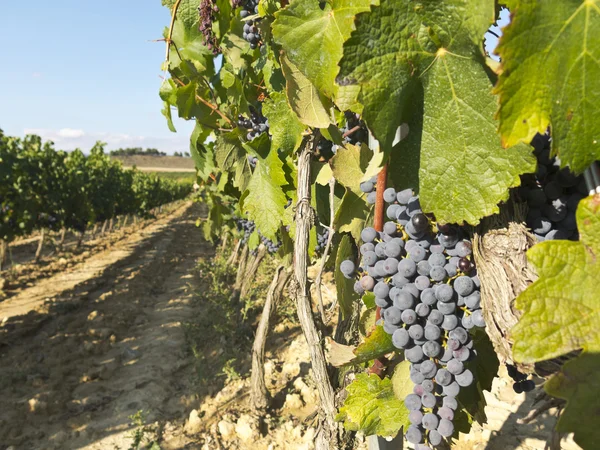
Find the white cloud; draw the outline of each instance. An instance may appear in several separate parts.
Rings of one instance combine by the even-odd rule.
[[[75,138],[79,138],[84,136],[85,135],[84,131],[79,129],[64,128],[60,130],[56,134],[62,138],[68,138],[66,139]]]
[[[57,149],[64,150],[73,150],[78,148],[87,153],[94,144],[98,141],[106,143],[107,150],[130,147],[155,148],[168,153],[172,153],[176,151],[189,151],[189,136],[182,132],[173,135],[169,137],[160,137],[104,132],[86,132],[80,129],[63,128],[58,130],[35,128],[28,128],[23,130],[23,134],[35,134],[41,136],[43,140],[50,140],[54,142]]]

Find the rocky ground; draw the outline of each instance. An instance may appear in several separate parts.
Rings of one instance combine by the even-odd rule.
[[[245,320],[231,315],[207,285],[206,271],[216,270],[212,260],[214,247],[204,242],[195,223],[202,206],[185,203],[158,220],[141,227],[84,256],[68,259],[62,270],[56,270],[13,289],[10,298],[0,304],[0,450],[71,449],[196,449],[307,450],[313,448],[318,397],[312,380],[306,343],[298,328],[289,299],[279,306],[266,348],[266,380],[273,399],[271,411],[262,417],[255,417],[248,406],[248,349],[261,303],[260,294],[245,306]],[[461,436],[456,449],[543,450],[557,415],[553,409],[524,424],[523,419],[531,409],[537,393],[515,395],[505,369],[486,395],[488,424],[475,426],[469,435]],[[325,281],[324,296],[326,307],[332,303],[335,292],[329,278]],[[579,448],[569,439],[562,440],[561,447],[567,450]],[[366,449],[365,437],[359,435],[357,448]]]

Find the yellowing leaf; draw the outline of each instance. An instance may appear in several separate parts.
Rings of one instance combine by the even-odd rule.
[[[289,103],[291,107],[298,117],[300,121],[306,125],[317,128],[327,128],[331,122],[328,111],[324,105],[324,100],[314,86],[284,54],[281,58],[282,69],[286,80],[286,90]]]
[[[600,0],[548,0],[544,1],[522,0],[512,0],[505,2],[511,11],[511,23],[506,27],[496,52],[502,57],[502,70],[496,91],[500,96],[500,107],[498,113],[501,134],[506,147],[522,141],[530,142],[537,132],[543,133],[550,124],[552,129],[552,151],[559,156],[563,165],[569,165],[573,171],[582,172],[594,161],[600,159],[600,58]]]

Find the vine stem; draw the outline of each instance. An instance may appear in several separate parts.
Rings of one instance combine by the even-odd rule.
[[[388,166],[386,164],[378,174],[376,188],[376,198],[374,218],[374,229],[379,232],[383,231],[385,202],[384,201],[383,195],[387,185]],[[385,367],[385,358],[376,359],[370,369],[370,372],[381,376]],[[376,309],[376,320],[381,319],[381,309],[378,305]]]
[[[214,105],[205,99],[200,96],[196,92],[195,98],[215,112],[226,121],[229,125],[233,126],[234,125],[231,119],[225,115],[222,111],[219,110],[218,106]],[[184,82],[178,78],[172,77],[173,80],[182,86],[186,86]],[[224,131],[224,129],[216,128],[220,131]],[[210,126],[209,126],[209,128],[215,128]],[[225,131],[231,131],[230,129]]]
[[[165,38],[166,44],[165,64],[168,64],[169,59],[170,55],[170,49],[172,42],[172,37],[177,11],[182,0],[177,0],[173,7],[170,25],[168,35],[166,39]],[[165,78],[166,80],[166,75]]]
[[[323,304],[321,286],[322,288],[322,276],[329,253],[334,234],[334,221],[335,217],[334,204],[335,179],[332,177],[329,181],[329,190],[330,188],[329,196],[330,218],[328,239],[323,253],[319,270],[315,279],[315,288],[320,312],[323,324],[328,324]]]

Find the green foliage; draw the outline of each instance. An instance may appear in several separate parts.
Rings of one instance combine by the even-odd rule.
[[[503,142],[508,146],[521,142],[530,142],[537,132],[544,133],[549,125],[552,129],[552,153],[558,155],[562,164],[579,173],[600,157],[600,93],[600,7],[596,0],[553,0],[540,2],[528,0],[511,0],[504,3],[512,12],[511,22],[506,28],[497,51],[502,59],[502,70],[496,90],[500,97],[500,108],[498,114]]]
[[[401,400],[396,397],[392,383],[390,379],[380,379],[376,374],[358,374],[353,382],[346,388],[348,396],[337,417],[338,420],[343,422],[346,429],[352,431],[362,430],[366,435],[375,434],[383,436],[395,436],[403,426],[408,426],[408,411]]]
[[[512,331],[514,339],[513,355],[518,361],[533,362],[550,359],[575,350],[584,349],[582,355],[566,364],[560,373],[550,380],[546,387],[549,394],[567,399],[568,403],[558,429],[564,432],[574,432],[576,441],[585,448],[591,448],[600,437],[595,422],[595,415],[586,413],[597,410],[597,400],[600,389],[597,379],[597,370],[599,366],[600,334],[598,327],[600,312],[600,297],[597,285],[600,269],[598,258],[600,251],[600,196],[592,196],[581,201],[577,210],[577,220],[580,237],[580,242],[562,241],[549,241],[536,245],[528,251],[528,258],[538,271],[539,279],[517,297],[516,308],[523,310],[523,315]]]
[[[335,0],[322,4],[312,0],[297,0],[275,14],[276,19],[272,26],[274,38],[283,48],[291,62],[301,70],[309,81],[319,90],[331,97],[337,90],[334,81],[339,69],[337,65],[342,56],[344,41],[348,39],[354,27],[354,17],[357,13],[368,11],[372,0]]]
[[[493,117],[496,107],[495,99],[490,91],[492,86],[482,62],[481,37],[493,15],[493,2],[489,0],[468,1],[424,2],[417,8],[408,0],[398,1],[384,1],[369,14],[361,14],[357,20],[357,30],[345,44],[340,75],[342,84],[359,84],[361,90],[358,98],[364,106],[364,118],[385,152],[391,152],[397,128],[403,122],[410,123],[410,143],[395,148],[391,159],[404,159],[406,154],[420,153],[418,170],[421,201],[424,210],[434,213],[438,221],[477,224],[481,218],[498,211],[497,204],[508,198],[508,188],[519,185],[519,174],[535,170],[534,158],[525,148],[503,149],[495,132],[496,127]],[[416,115],[421,107],[423,116],[422,120]],[[414,173],[418,167],[405,167]],[[423,98],[418,97],[423,88]]]
[[[23,139],[7,137],[0,130],[0,212],[0,238],[10,241],[19,236],[30,234],[33,230],[45,228],[57,230],[63,228],[83,232],[90,223],[107,220],[118,215],[129,214],[148,215],[152,209],[164,204],[187,196],[191,190],[191,184],[162,179],[156,175],[143,173],[136,170],[124,170],[118,161],[112,161],[104,151],[103,144],[97,143],[87,158],[79,149],[69,153],[55,150],[51,142],[43,143],[39,136],[27,136]]]

